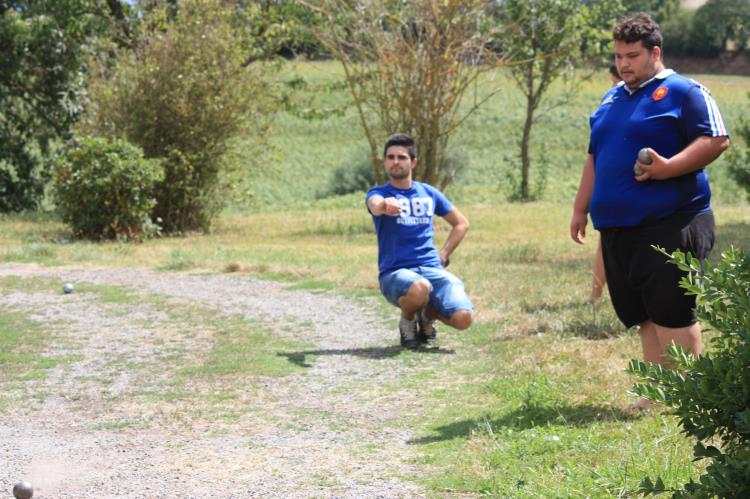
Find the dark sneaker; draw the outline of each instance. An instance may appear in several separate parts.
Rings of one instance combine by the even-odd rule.
[[[420,309],[417,314],[418,330],[417,338],[419,342],[430,348],[434,348],[438,347],[437,340],[437,332],[435,326],[435,320],[427,318],[425,309]]]
[[[417,337],[417,331],[418,323],[417,319],[409,320],[401,318],[399,323],[400,341],[402,347],[410,349],[415,349],[419,347],[420,343]]]

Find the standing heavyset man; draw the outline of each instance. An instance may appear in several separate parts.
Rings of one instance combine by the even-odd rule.
[[[378,240],[379,283],[381,291],[388,301],[402,310],[399,326],[401,345],[406,348],[415,349],[424,344],[430,347],[437,347],[436,330],[433,322],[437,319],[457,329],[467,329],[473,320],[473,308],[461,281],[445,269],[449,257],[463,239],[469,227],[469,222],[440,191],[429,185],[413,180],[412,173],[417,163],[416,147],[413,138],[406,134],[398,133],[388,138],[384,148],[384,167],[391,181],[368,191],[366,198],[366,204],[374,222]],[[443,247],[438,253],[433,241],[433,215],[443,216],[452,228]]]
[[[728,134],[717,106],[706,88],[665,68],[662,61],[662,38],[659,27],[647,14],[639,13],[621,19],[613,30],[616,67],[624,83],[609,90],[590,119],[591,129],[588,155],[583,171],[570,225],[571,238],[578,243],[583,243],[589,210],[595,228],[600,231],[606,275],[615,312],[626,327],[639,325],[644,360],[659,364],[666,364],[665,351],[672,342],[697,355],[701,353],[701,328],[695,317],[695,296],[686,296],[678,283],[684,273],[651,247],[660,246],[671,252],[678,249],[702,259],[707,257],[714,243],[715,224],[710,204],[710,186],[705,168],[729,146]],[[636,160],[640,148],[646,148],[652,162],[646,164]],[[650,402],[642,400],[628,408],[635,411],[646,408]]]

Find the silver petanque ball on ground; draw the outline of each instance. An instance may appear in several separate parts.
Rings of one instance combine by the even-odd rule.
[[[63,291],[66,295],[67,294],[73,293],[74,289],[73,285],[69,283],[67,283],[63,285]]]
[[[31,499],[33,495],[33,489],[30,483],[23,481],[17,483],[13,488],[13,494],[16,499]]]

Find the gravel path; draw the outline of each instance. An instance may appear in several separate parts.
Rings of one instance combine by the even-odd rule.
[[[0,312],[22,312],[57,336],[44,354],[53,357],[77,356],[72,360],[49,370],[46,379],[23,381],[24,403],[12,413],[0,415],[0,491],[10,491],[14,482],[25,478],[35,486],[35,498],[268,497],[423,497],[425,492],[411,479],[417,477],[415,449],[409,444],[423,408],[417,388],[392,389],[422,369],[437,369],[449,355],[421,355],[406,362],[395,345],[395,332],[368,307],[332,294],[285,289],[284,283],[259,281],[244,275],[163,273],[142,269],[51,268],[22,264],[0,264],[0,278],[18,277],[24,283],[0,292]],[[289,341],[315,345],[310,351],[281,353],[307,368],[283,377],[249,377],[228,404],[245,408],[234,418],[196,417],[190,399],[142,404],[138,392],[168,381],[170,373],[158,366],[169,364],[170,353],[179,352],[187,359],[197,359],[212,346],[213,332],[188,319],[176,325],[169,309],[208,310],[217,316],[238,317],[255,324],[264,324]],[[85,289],[86,284],[122,287],[137,296],[133,300],[107,301],[94,292],[60,293],[63,281]],[[226,389],[221,386],[192,386],[183,388],[206,393]],[[0,372],[0,389],[7,390]],[[117,421],[137,422],[118,427]]]

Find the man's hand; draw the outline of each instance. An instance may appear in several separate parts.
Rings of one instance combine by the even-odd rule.
[[[391,197],[382,199],[380,206],[381,213],[385,214],[389,216],[398,216],[401,212],[401,207],[399,203],[395,197]]]
[[[570,227],[570,234],[573,241],[579,244],[584,244],[585,240],[586,230],[586,226],[588,221],[588,217],[586,212],[578,212],[574,211],[571,222]]]
[[[652,149],[648,147],[648,152],[653,161],[650,165],[637,162],[633,165],[638,166],[645,172],[641,175],[634,176],[636,180],[640,182],[647,180],[663,180],[681,176],[706,167],[717,158],[725,150],[729,147],[729,139],[725,136],[710,137],[701,135],[692,142],[680,152],[668,159],[658,154]]]
[[[669,160],[659,154],[651,148],[647,148],[648,154],[652,160],[651,164],[642,163],[636,159],[634,166],[634,170],[637,166],[643,173],[640,175],[636,175],[635,178],[639,183],[648,180],[663,180],[673,177],[672,170],[669,165]]]
[[[445,220],[451,225],[451,230],[442,249],[438,253],[442,265],[445,267],[450,263],[449,257],[461,242],[465,236],[470,226],[468,219],[454,206],[450,212],[444,216]]]
[[[443,264],[443,267],[447,267],[450,261],[447,253],[444,249],[439,252],[439,256],[441,263],[442,266]]]
[[[398,216],[401,212],[401,208],[398,200],[394,197],[384,198],[378,195],[374,195],[368,199],[367,204],[368,208],[372,215],[377,216],[385,215],[392,216]]]

